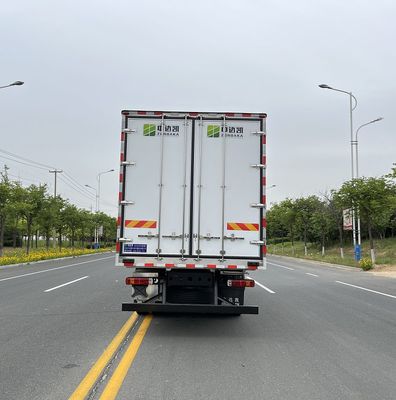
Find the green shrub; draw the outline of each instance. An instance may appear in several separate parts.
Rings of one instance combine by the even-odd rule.
[[[373,266],[372,262],[370,258],[362,258],[359,262],[360,267],[365,271],[367,271],[373,268]]]

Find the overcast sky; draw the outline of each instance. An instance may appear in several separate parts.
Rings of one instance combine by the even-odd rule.
[[[385,119],[360,131],[360,173],[366,176],[379,176],[389,172],[396,159],[396,46],[396,3],[392,0],[364,1],[279,0],[143,1],[94,1],[4,0],[1,7],[0,37],[1,41],[0,86],[16,80],[25,81],[25,85],[0,90],[0,149],[62,169],[81,184],[96,185],[96,173],[113,168],[117,171],[102,177],[102,210],[115,215],[117,210],[120,110],[125,109],[268,112],[268,185],[277,184],[268,194],[270,202],[312,194],[319,194],[336,187],[350,177],[349,97],[344,94],[317,88],[321,82],[353,93],[359,101],[354,116],[355,127],[379,116]],[[25,184],[47,182],[53,191],[53,177],[48,172],[4,159],[4,152],[0,157],[0,167],[8,164],[10,177],[19,177]],[[95,206],[93,200],[81,195],[60,180],[59,192],[81,207]]]

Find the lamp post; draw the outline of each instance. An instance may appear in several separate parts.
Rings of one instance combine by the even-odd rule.
[[[366,123],[359,126],[355,133],[355,139],[353,142],[354,146],[355,144],[356,156],[356,178],[359,178],[359,171],[358,150],[358,134],[361,128],[362,128],[373,123],[383,120],[383,117],[379,117]],[[361,233],[360,218],[360,214],[358,209],[357,212],[357,243],[360,249],[361,243]]]
[[[91,189],[96,192],[95,193],[96,204],[95,211],[98,212],[97,206],[97,202],[98,194],[97,189],[87,184],[85,184],[85,188],[86,187]],[[95,244],[94,242],[95,247],[95,249],[98,243],[98,229],[95,222],[94,240]]]
[[[114,169],[111,169],[106,171],[100,172],[97,176],[97,207],[97,212],[101,211],[100,210],[100,188],[101,190],[100,183],[101,177],[102,175],[107,173],[114,172]]]
[[[22,81],[16,81],[7,85],[1,86],[0,85],[0,89],[1,89],[13,86],[20,86],[24,84],[24,82]]]
[[[340,89],[334,88],[326,84],[320,84],[319,87],[325,89],[327,89],[347,94],[350,100],[349,102],[350,116],[350,133],[351,155],[351,173],[352,181],[355,177],[354,166],[354,154],[353,147],[354,143],[353,138],[353,112],[356,108],[358,103],[356,98],[352,92],[345,91]],[[357,248],[356,239],[356,229],[355,212],[352,206],[352,222],[353,242],[355,253],[355,259],[358,260],[357,257],[358,255],[360,258],[360,248]],[[353,106],[353,99],[355,103]]]
[[[355,133],[355,139],[353,142],[354,146],[355,144],[356,154],[356,178],[359,178],[359,171],[358,152],[358,134],[361,128],[362,128],[373,123],[383,120],[383,117],[379,117],[366,123],[359,126]]]

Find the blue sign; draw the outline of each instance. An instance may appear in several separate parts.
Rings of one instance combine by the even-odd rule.
[[[126,253],[147,253],[147,244],[139,244],[125,243],[123,249],[125,254]]]
[[[361,257],[361,246],[357,244],[356,246],[355,244],[355,259],[356,261],[360,261]]]

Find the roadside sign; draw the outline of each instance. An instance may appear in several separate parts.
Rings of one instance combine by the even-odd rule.
[[[352,209],[344,209],[343,212],[343,229],[346,231],[350,231],[353,229],[352,224],[353,226],[352,217]]]
[[[360,261],[361,257],[361,247],[358,243],[356,246],[355,244],[355,259],[356,261]]]

